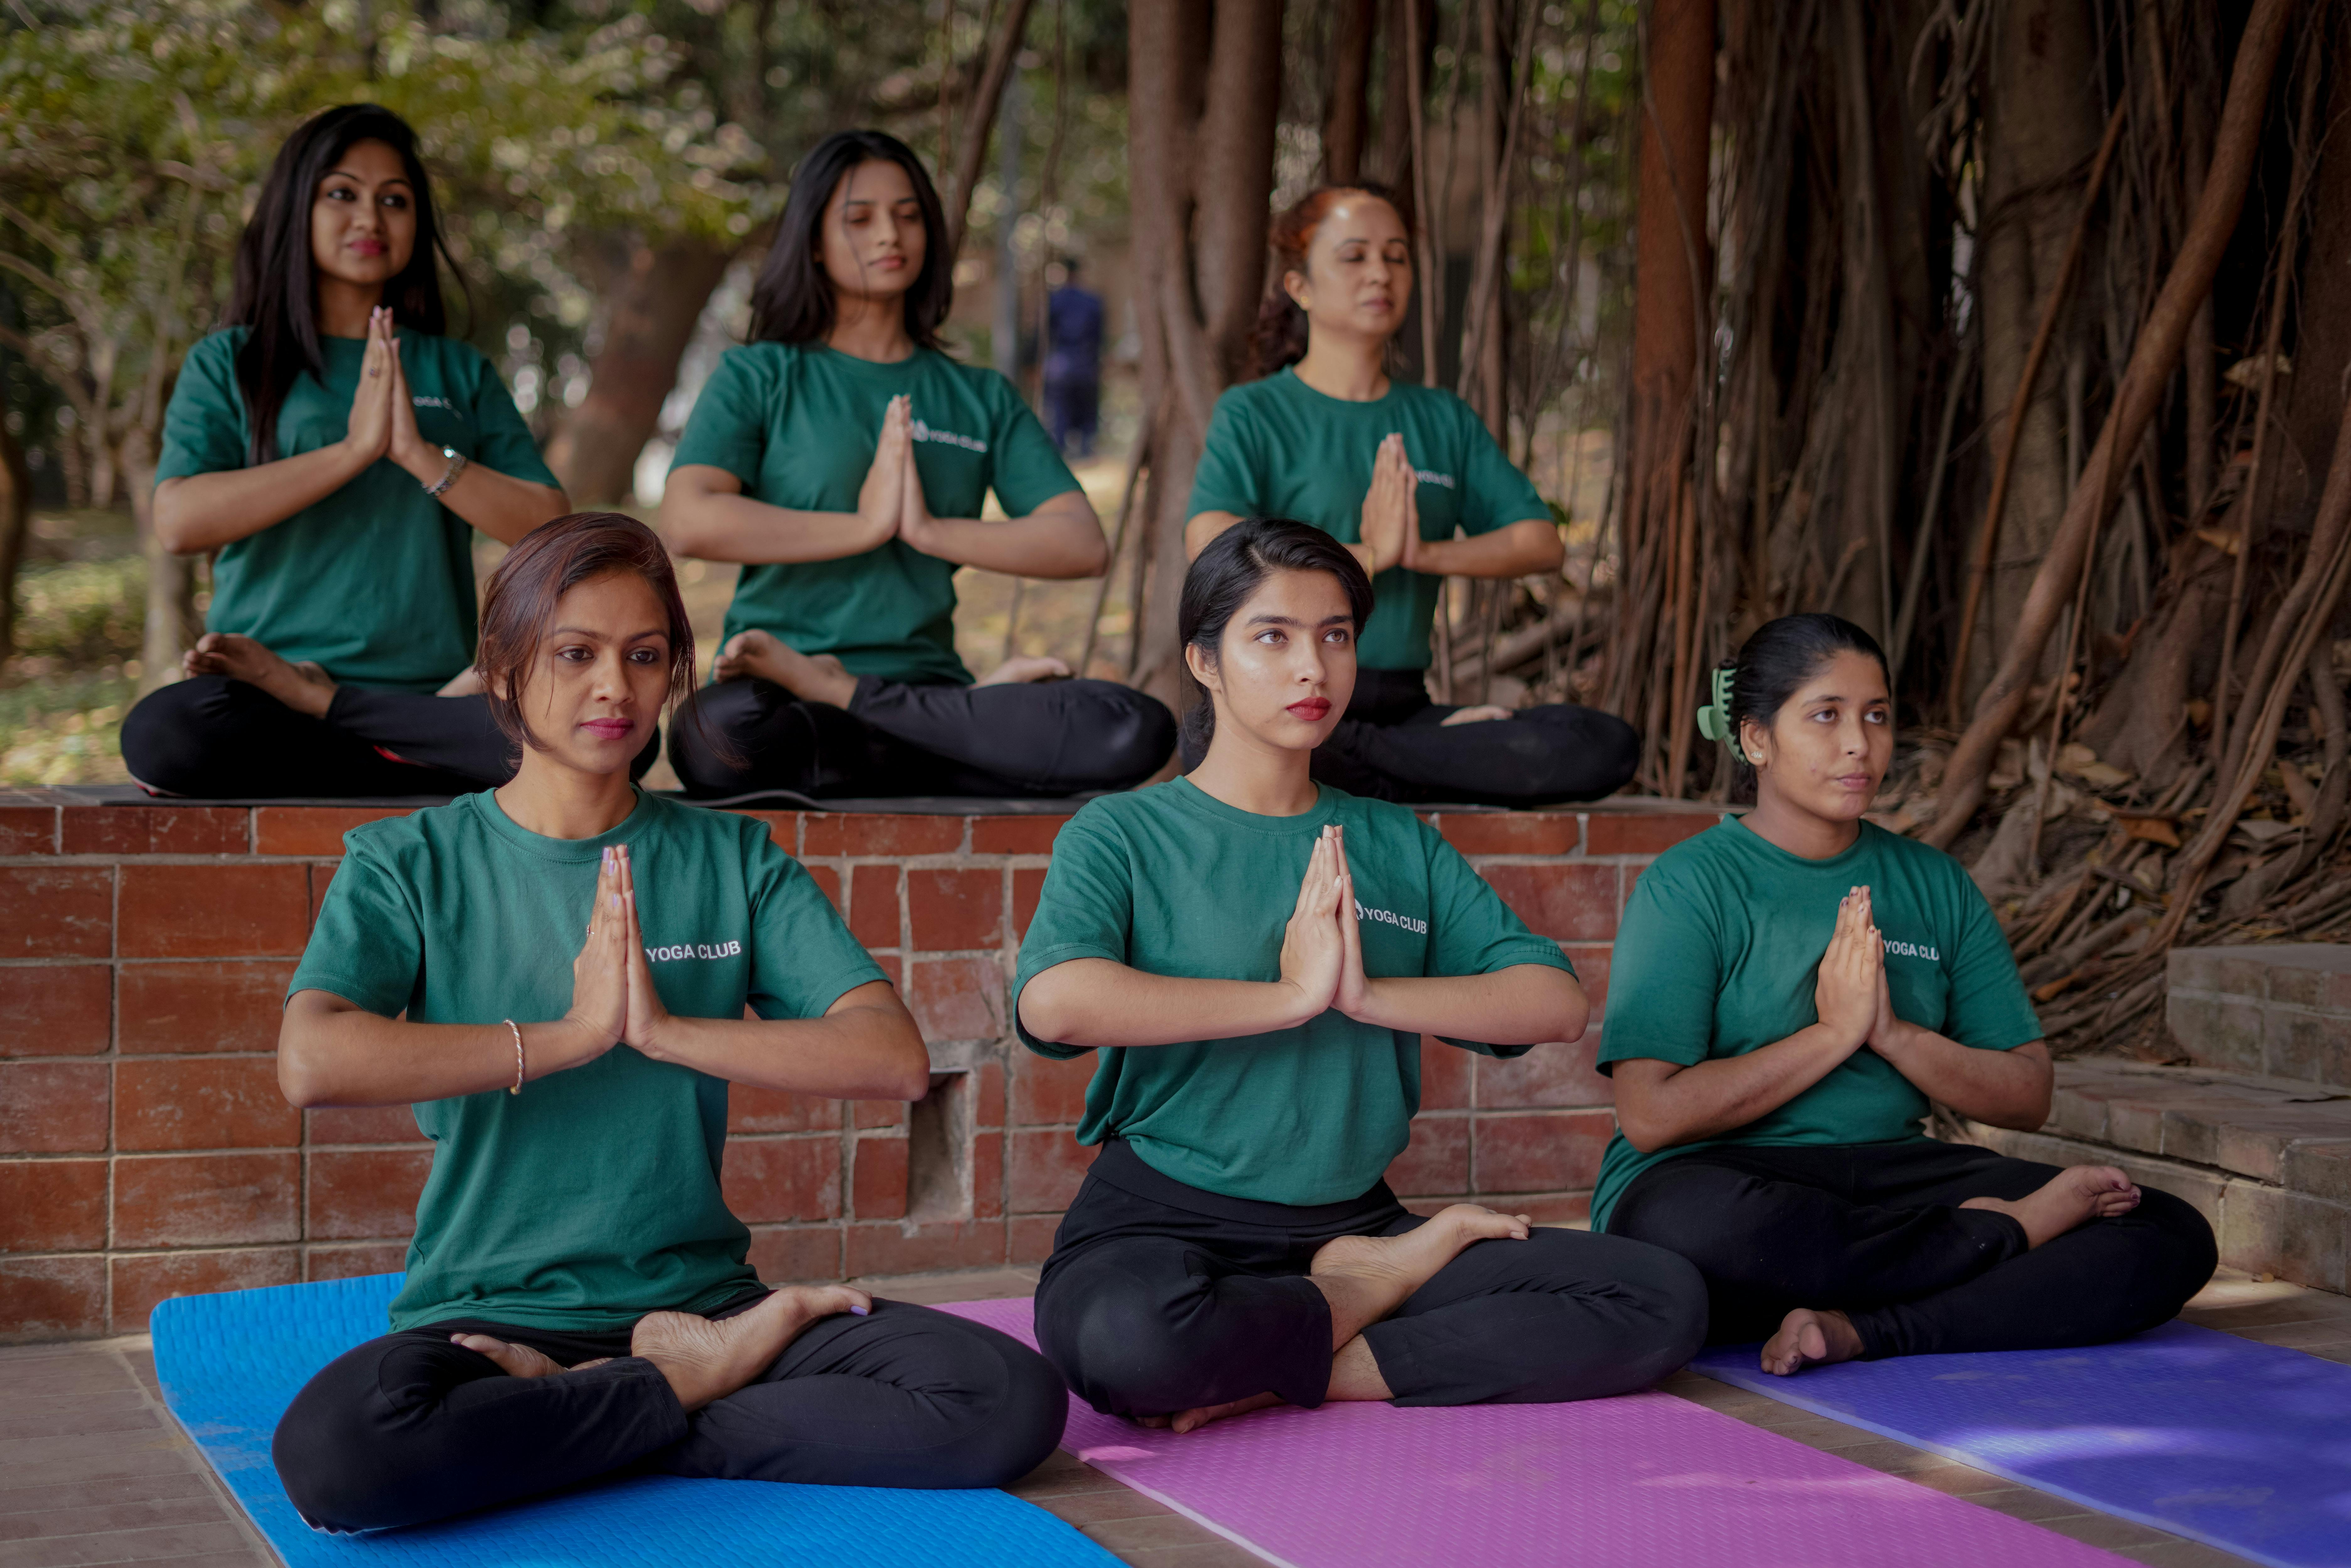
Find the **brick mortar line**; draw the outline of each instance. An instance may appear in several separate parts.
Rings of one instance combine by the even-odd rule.
[[[2241,1172],[2188,1158],[2182,1155],[2138,1149],[2076,1131],[2053,1129],[2045,1125],[2022,1135],[2045,1137],[2105,1150],[2128,1157],[2164,1161],[2188,1171],[2218,1178],[2225,1183],[2287,1196],[2304,1197],[2351,1213],[2351,1202],[2327,1197]],[[2281,1149],[2281,1155],[2304,1144],[2346,1143],[2351,1138],[2317,1136],[2293,1139]],[[2011,1129],[1991,1129],[2000,1132],[2015,1132]]]

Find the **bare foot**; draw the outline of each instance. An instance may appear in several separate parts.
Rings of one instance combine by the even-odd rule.
[[[1526,1239],[1531,1226],[1528,1217],[1501,1214],[1473,1204],[1453,1204],[1412,1230],[1395,1237],[1350,1236],[1334,1239],[1313,1254],[1309,1275],[1331,1301],[1334,1351],[1357,1336],[1368,1324],[1383,1320],[1469,1244],[1487,1239]]]
[[[457,1333],[450,1335],[452,1342],[488,1357],[511,1377],[534,1378],[559,1375],[567,1371],[580,1371],[608,1364],[612,1357],[598,1357],[566,1368],[533,1347],[507,1342],[485,1334]]]
[[[723,645],[714,667],[714,677],[720,681],[748,677],[763,678],[782,686],[802,699],[846,707],[855,693],[856,678],[850,674],[838,658],[830,654],[806,655],[791,648],[771,633],[755,629],[737,633]]]
[[[183,669],[188,675],[223,675],[252,684],[293,710],[313,717],[324,717],[337,687],[322,667],[312,662],[291,663],[253,639],[240,634],[206,632],[183,657]]]
[[[1471,723],[1483,722],[1511,718],[1514,710],[1502,706],[1488,704],[1460,708],[1440,721],[1440,727]]]
[[[1195,1408],[1172,1415],[1138,1417],[1137,1424],[1155,1429],[1169,1429],[1179,1434],[1188,1433],[1214,1421],[1284,1403],[1280,1396],[1268,1392],[1219,1405]]]
[[[1863,1345],[1848,1317],[1842,1311],[1799,1309],[1791,1312],[1761,1352],[1761,1369],[1775,1375],[1790,1376],[1806,1365],[1833,1364],[1854,1359],[1862,1353]]]
[[[486,689],[478,666],[469,665],[438,689],[435,695],[446,697],[453,697],[480,695]]]
[[[2141,1191],[2117,1168],[2097,1165],[2068,1167],[2037,1191],[2018,1201],[1981,1197],[1966,1200],[1958,1207],[2002,1212],[2016,1219],[2025,1229],[2029,1248],[2036,1248],[2092,1219],[2117,1217],[2136,1207],[2141,1200]]]
[[[975,684],[982,686],[998,684],[1031,683],[1069,677],[1072,673],[1065,662],[1049,655],[1029,655],[1008,659]]]
[[[817,1320],[846,1312],[864,1314],[872,1303],[867,1293],[844,1286],[781,1288],[748,1311],[719,1322],[675,1312],[653,1312],[639,1320],[632,1333],[631,1354],[648,1360],[662,1373],[688,1413],[744,1387],[763,1372],[792,1340]]]

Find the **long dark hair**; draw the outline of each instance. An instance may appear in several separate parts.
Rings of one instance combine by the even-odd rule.
[[[1268,236],[1272,254],[1268,284],[1251,335],[1252,379],[1269,375],[1304,358],[1311,330],[1307,315],[1288,294],[1283,279],[1289,272],[1307,273],[1309,251],[1321,224],[1342,197],[1361,193],[1384,203],[1402,219],[1405,207],[1388,186],[1360,181],[1351,184],[1318,186],[1274,218]]]
[[[1326,571],[1336,578],[1346,595],[1358,637],[1374,609],[1374,586],[1355,554],[1328,533],[1305,522],[1256,516],[1233,525],[1212,540],[1191,564],[1183,585],[1178,612],[1179,639],[1184,647],[1196,646],[1214,663],[1228,622],[1274,571]],[[1185,755],[1202,755],[1214,734],[1215,716],[1212,697],[1191,673],[1187,661],[1182,666],[1194,700],[1183,720]]]
[[[695,639],[668,552],[653,530],[636,518],[611,512],[582,512],[554,519],[533,529],[501,559],[484,589],[476,666],[482,672],[490,713],[500,729],[517,745],[545,750],[522,714],[522,696],[538,651],[564,593],[586,581],[614,572],[632,573],[650,584],[665,609],[670,661],[667,706],[678,706],[692,694],[695,666]]]
[[[1741,721],[1750,720],[1768,729],[1783,706],[1841,652],[1860,652],[1886,669],[1886,654],[1872,634],[1854,622],[1828,612],[1807,612],[1776,618],[1755,630],[1733,658],[1718,668],[1729,675],[1725,729],[1734,768],[1733,793],[1740,800],[1752,800],[1758,776],[1741,744]]]
[[[907,172],[927,236],[922,267],[903,297],[905,330],[921,348],[940,350],[939,328],[948,315],[953,298],[953,256],[947,254],[946,220],[937,191],[916,153],[902,141],[879,131],[859,130],[836,132],[816,144],[794,171],[784,211],[751,293],[750,340],[802,343],[823,339],[835,323],[837,309],[833,286],[823,267],[821,225],[831,193],[856,165],[872,161],[893,162]]]
[[[444,260],[457,272],[440,234],[428,176],[418,154],[414,132],[400,116],[376,104],[339,105],[313,116],[290,135],[269,169],[252,219],[241,235],[235,260],[233,296],[223,324],[251,329],[235,361],[250,427],[248,463],[257,465],[278,458],[276,427],[286,396],[302,371],[323,378],[324,362],[317,323],[310,215],[319,183],[349,147],[361,141],[382,141],[399,154],[413,193],[416,216],[415,244],[406,267],[386,283],[382,296],[397,324],[424,334],[442,336],[448,325],[434,261]]]

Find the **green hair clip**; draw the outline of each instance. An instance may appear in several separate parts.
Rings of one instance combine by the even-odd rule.
[[[1737,666],[1726,664],[1712,671],[1712,703],[1700,708],[1696,717],[1702,736],[1728,746],[1734,742],[1734,728],[1729,716],[1732,687]]]

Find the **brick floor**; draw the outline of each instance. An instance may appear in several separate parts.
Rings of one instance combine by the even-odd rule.
[[[0,1349],[0,1568],[162,1562],[177,1568],[268,1568],[277,1562],[162,1407],[146,1336]],[[2231,1568],[2245,1560],[2152,1528],[2113,1518],[1973,1469],[1687,1372],[1665,1383],[1666,1392],[1872,1468],[2061,1532],[2151,1568]],[[1010,1491],[1072,1524],[1134,1568],[1249,1568],[1260,1559],[1059,1451]],[[2188,1321],[2351,1364],[2351,1299],[2225,1270],[2182,1314]],[[1027,1295],[1035,1288],[1034,1270],[1002,1270],[869,1281],[895,1298],[927,1303]]]

